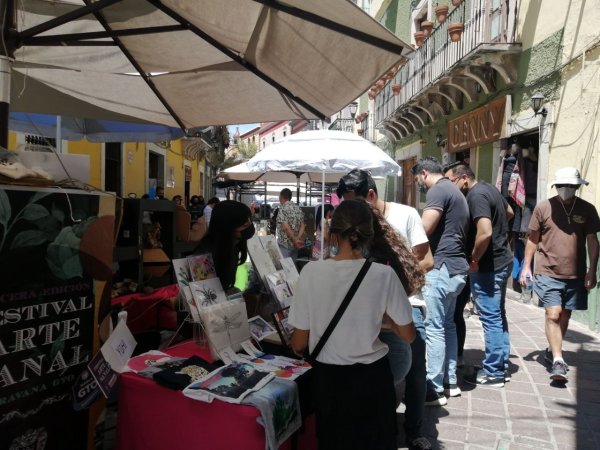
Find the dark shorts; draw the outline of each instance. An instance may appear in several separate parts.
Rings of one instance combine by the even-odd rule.
[[[539,306],[546,307],[560,306],[566,310],[586,310],[588,307],[588,292],[584,285],[584,278],[572,279],[560,279],[540,274],[535,275],[534,290],[539,299]]]

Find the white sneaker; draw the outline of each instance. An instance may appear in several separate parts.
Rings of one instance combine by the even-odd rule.
[[[450,384],[448,385],[444,385],[444,395],[448,397],[457,397],[461,395],[461,389],[456,385],[458,384]]]

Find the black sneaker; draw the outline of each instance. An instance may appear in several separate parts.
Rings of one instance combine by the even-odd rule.
[[[511,373],[509,369],[505,369],[504,374],[504,381],[506,382],[510,382],[511,380]]]
[[[428,389],[425,401],[425,406],[442,406],[447,405],[447,400],[443,393],[440,393],[432,389]]]
[[[480,370],[475,373],[469,376],[464,376],[464,381],[468,383],[473,385],[477,385],[493,387],[498,387],[496,388],[504,387],[505,382],[504,377],[493,377],[486,375],[483,370]]]
[[[457,384],[453,383],[454,384],[444,384],[444,395],[447,397],[457,397],[461,395],[461,391]]]
[[[567,382],[568,378],[567,374],[568,368],[567,364],[562,361],[558,360],[553,363],[550,377],[553,381],[562,382]]]
[[[427,438],[421,436],[419,437],[414,437],[410,438],[408,436],[406,440],[407,444],[409,450],[428,450],[432,449],[432,445]]]

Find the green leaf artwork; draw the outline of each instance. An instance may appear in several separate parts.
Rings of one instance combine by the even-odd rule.
[[[28,247],[40,245],[44,243],[48,240],[47,234],[42,231],[36,230],[28,230],[18,233],[11,244],[10,248],[14,249],[22,247]]]
[[[6,232],[6,227],[11,216],[11,207],[9,199],[5,191],[0,189],[0,222],[3,226],[4,230],[2,231]]]
[[[32,221],[49,216],[48,210],[44,207],[38,204],[30,203],[25,207],[23,211],[23,218],[29,221]]]
[[[80,239],[77,235],[81,227],[76,226],[63,228],[53,242],[49,244],[46,253],[46,260],[50,269],[55,276],[62,279],[68,279],[82,276],[82,269],[79,255]]]
[[[51,210],[52,215],[56,220],[62,224],[63,223],[65,218],[65,214],[61,209],[57,208],[55,204],[53,202]]]

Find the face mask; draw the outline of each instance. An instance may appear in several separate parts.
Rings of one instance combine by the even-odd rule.
[[[558,187],[557,190],[559,197],[564,201],[568,200],[574,196],[578,188],[574,187]]]
[[[331,226],[331,219],[326,219],[327,225],[330,226]]]
[[[339,253],[339,247],[335,245],[331,245],[330,248],[330,255],[333,257],[337,256]]]
[[[241,239],[246,241],[253,237],[255,233],[255,229],[254,224],[252,224],[240,232],[241,236]]]
[[[426,194],[428,191],[428,189],[426,185],[424,184],[418,183],[418,188],[420,193]]]

